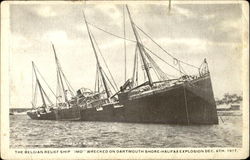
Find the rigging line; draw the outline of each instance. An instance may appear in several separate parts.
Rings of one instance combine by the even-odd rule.
[[[186,76],[188,74],[186,72],[181,65],[179,63],[180,67]]]
[[[142,61],[145,68],[146,75],[148,79],[150,87],[152,87],[153,83],[152,85],[152,79],[150,73],[150,71],[147,65],[147,62],[144,56],[145,49],[143,48],[141,44],[142,44],[142,42],[138,32],[137,31],[131,16],[130,13],[130,12],[127,5],[126,6],[128,13],[131,24],[132,30],[133,28],[134,35],[136,39],[139,51],[141,58]]]
[[[154,71],[157,76],[158,79],[160,80],[159,76],[156,74],[158,74],[158,70],[156,73],[156,68],[155,63],[152,59],[147,53],[148,52],[144,52],[144,53],[146,56],[150,64],[152,64],[153,71]]]
[[[200,70],[202,67],[204,63],[205,62],[201,63],[198,69]]]
[[[136,69],[137,55],[137,46],[136,44],[135,51],[134,62],[133,73],[132,77],[133,83],[134,86],[135,79]]]
[[[99,81],[98,79],[99,84],[98,88],[99,86],[98,90],[100,90],[97,92],[101,92],[101,88],[102,89],[106,92],[102,79],[102,76],[99,76]],[[99,74],[101,74],[100,71],[99,69]]]
[[[95,91],[97,91],[99,94],[100,90],[102,81],[101,78],[99,68],[97,63],[96,68],[97,66],[96,71],[96,78]]]
[[[103,75],[101,66],[100,65],[99,59],[97,55],[97,51],[96,51],[94,42],[93,41],[93,36],[92,38],[91,33],[88,25],[87,22],[84,12],[83,11],[83,16],[86,27],[88,34],[88,36],[90,40],[93,51],[98,65],[102,79],[105,89],[107,97],[109,98],[110,96],[110,94],[109,94],[105,79]]]
[[[58,71],[59,78],[61,85],[64,97],[65,102],[68,102],[67,95],[66,97],[66,92],[64,91],[66,91],[64,87],[64,84],[62,78],[61,73],[62,72]]]
[[[67,79],[64,73],[61,71],[66,83],[66,85],[67,85],[70,92],[72,96],[74,96],[73,92],[75,92],[73,88]]]
[[[35,66],[38,73],[46,84],[47,86],[53,94],[56,98],[56,95],[48,84],[45,80],[45,79],[40,72],[35,64],[33,65]]]
[[[178,72],[182,72],[183,74],[183,72],[173,66],[164,60],[160,57],[154,53],[149,49],[147,47],[143,46],[143,47],[151,53],[162,61],[164,62],[170,66],[174,69],[178,71]]]
[[[75,92],[75,91],[69,82],[64,73],[62,69],[61,65],[57,56],[56,54],[56,61],[58,68],[58,72],[61,72],[63,76],[67,86],[70,91],[72,96],[75,95],[71,92]]]
[[[159,80],[163,79],[161,80],[169,79],[167,76],[160,68],[157,64],[147,52],[145,52],[145,54],[148,59],[153,66],[152,68],[153,68],[155,72],[157,72],[158,75],[156,75],[162,77],[160,78],[162,79],[158,78]]]
[[[37,102],[38,92],[37,94],[38,90],[37,92],[38,85],[39,84],[35,83],[35,89],[33,97],[33,102],[32,102],[35,108],[36,104],[37,106]]]
[[[146,82],[147,77],[146,79],[146,73],[145,72],[147,71],[144,71],[146,66],[144,64],[142,61],[143,61],[141,56],[139,56],[140,58],[139,59],[140,61],[142,66],[142,70],[144,78],[144,82]],[[145,63],[147,65],[150,63]],[[139,46],[138,45],[138,47],[139,47]]]
[[[51,42],[52,47],[55,58],[56,63],[57,67],[57,71],[59,76],[59,80],[60,80],[62,86],[61,86],[63,90],[64,98],[67,103],[68,103],[68,98],[67,98],[65,90],[64,85],[61,74],[61,71],[63,74],[61,66],[59,62],[59,60],[57,56],[55,48],[53,43]]]
[[[102,85],[102,77],[98,66],[97,64],[98,69],[97,67],[98,75],[97,74],[98,78],[97,81],[98,79],[97,84],[97,88],[98,94],[100,92]]]
[[[138,80],[139,74],[138,70],[139,66],[139,60],[138,56],[139,58],[139,53],[137,53],[136,57],[137,55],[136,61],[137,59],[136,68],[136,86],[138,86]]]
[[[65,81],[68,88],[72,96],[74,96],[73,92],[75,92],[75,91],[69,82],[64,73],[62,70],[62,68],[60,68],[60,72],[62,73],[64,80]]]
[[[35,86],[35,89],[32,101],[34,105],[35,102],[36,104],[36,99],[37,95],[36,97],[37,93],[37,83]]]
[[[126,83],[127,71],[127,63],[126,48],[126,39],[125,41],[126,35],[126,28],[125,24],[126,26],[125,21],[125,8],[123,4],[123,26],[124,30],[123,34],[124,38],[124,49],[125,63],[125,81]]]
[[[53,104],[52,101],[51,101],[46,93],[42,87],[42,90],[49,103],[52,105]]]
[[[101,74],[98,68],[99,75],[98,73],[98,86],[97,90],[98,88],[98,93],[102,92],[102,90],[106,92],[105,88],[103,84],[102,77],[100,74]],[[104,76],[104,75],[103,74],[103,76]]]
[[[94,91],[96,91],[97,87],[98,74],[98,66],[96,66],[96,75],[95,82]]]
[[[162,79],[166,79],[164,78],[168,79],[167,74],[161,70],[161,69],[158,65],[148,53],[148,52],[145,51],[145,54],[150,62],[156,70]]]
[[[118,38],[132,42],[136,43],[136,41],[128,39],[124,37],[119,36],[105,30],[99,27],[98,27],[95,25],[88,22],[87,22],[89,25],[93,27],[106,33]],[[178,59],[173,56],[173,55],[168,52],[157,43],[147,34],[140,28],[134,23],[137,28],[142,32],[149,38],[152,40],[150,41],[152,41],[166,53],[171,57],[175,59]],[[179,60],[180,62],[189,66],[199,69],[199,67],[193,65],[185,62],[181,60]]]
[[[182,69],[183,72],[182,73],[180,72],[180,73],[181,77],[183,73],[184,75],[188,75],[187,74],[181,65],[180,61],[176,59],[177,63],[176,63],[178,66],[180,71],[181,71]]]
[[[73,88],[67,79],[64,73],[64,72],[61,71],[61,72],[63,76],[67,86],[70,91],[70,92],[74,92],[74,89]]]
[[[156,75],[159,80],[165,80],[163,78],[159,78],[162,76],[159,76],[159,74],[153,66],[153,71],[154,71]]]
[[[97,29],[102,31],[115,37],[118,38],[132,42],[136,43],[136,41],[135,40],[131,40],[123,37],[121,36],[119,36],[110,32],[107,31],[99,27],[98,27],[95,25],[88,22],[87,22],[89,25]]]
[[[114,84],[116,88],[117,91],[118,89],[117,84],[116,84],[112,75],[107,64],[101,51],[98,45],[96,40],[93,35],[91,31],[90,33],[94,41],[94,43],[95,43],[98,50],[101,56],[108,71]]]
[[[57,70],[57,96],[58,94],[57,98],[59,103],[62,102],[63,93],[62,89],[63,90],[61,87],[61,84],[59,76],[59,72]]]
[[[45,101],[44,96],[42,90],[43,90],[41,85],[38,79],[37,78],[37,82],[39,86],[39,89],[42,100],[43,105],[46,107],[47,106]]]
[[[59,84],[58,86],[59,82],[58,71],[57,72],[57,80],[56,93],[56,107],[57,105],[59,100],[57,99],[59,98],[58,94],[60,94],[59,91]]]
[[[139,27],[135,24],[136,27],[145,35],[154,43],[161,49],[171,57],[174,59],[177,59],[177,58],[173,56],[170,52],[167,51],[163,48],[157,43],[146,33]],[[190,66],[195,68],[199,68],[198,67],[191,64],[190,64],[178,59],[178,60],[182,63]]]
[[[116,93],[117,91],[115,87],[114,87],[110,80],[107,76],[105,72],[103,70],[104,75],[114,90]],[[111,90],[110,91],[111,93]]]
[[[177,60],[177,64],[180,72],[180,76],[186,75],[185,74],[184,72],[181,72],[181,66],[179,60]],[[183,74],[184,75],[182,75],[182,74]]]
[[[36,83],[35,86],[35,91],[33,97],[33,105],[36,106],[37,100],[37,89],[38,85]]]

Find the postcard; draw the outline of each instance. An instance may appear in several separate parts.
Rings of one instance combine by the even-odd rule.
[[[1,3],[1,158],[6,159],[243,159],[249,157],[249,6],[247,1],[187,1],[164,0],[160,1],[5,1]]]

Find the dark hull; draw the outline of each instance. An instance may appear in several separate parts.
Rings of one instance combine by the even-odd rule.
[[[149,94],[136,96],[128,96],[128,92],[121,93],[118,95],[119,99],[119,103],[115,104],[109,104],[101,107],[101,109],[91,108],[84,109],[77,106],[67,109],[60,109],[52,110],[52,112],[46,114],[42,114],[38,117],[35,112],[30,112],[26,113],[33,119],[46,120],[71,120],[92,121],[115,122],[144,123],[152,123],[175,124],[218,124],[218,119],[211,81],[209,75],[207,75],[198,79],[155,91]]]
[[[94,108],[86,109],[82,109],[81,114],[81,121],[100,121],[119,122],[142,123],[153,123],[176,124],[218,124],[218,120],[213,92],[210,77],[208,74],[207,76],[188,82],[181,84],[176,85],[150,94],[138,97],[129,97],[127,92],[119,94],[119,105],[123,107],[113,108],[118,105],[111,104],[106,106],[102,106],[103,110],[98,111]]]
[[[48,113],[44,113],[42,114],[34,112],[28,111],[27,114],[31,119],[40,120],[56,120],[56,116],[54,112],[53,111]]]
[[[75,106],[71,108],[59,109],[52,110],[52,111],[48,113],[49,112],[42,114],[38,114],[35,112],[27,112],[27,114],[31,119],[42,120],[80,120],[80,107]]]
[[[80,107],[76,106],[75,106],[71,108],[69,108],[54,110],[56,116],[56,120],[65,120],[76,121],[81,119],[80,114]]]

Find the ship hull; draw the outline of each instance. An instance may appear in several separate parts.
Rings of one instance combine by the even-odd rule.
[[[31,119],[40,120],[56,120],[56,116],[54,112],[53,111],[51,112],[41,113],[43,114],[40,113],[29,111],[28,110],[27,114]]]
[[[148,95],[143,96],[131,97],[128,96],[127,92],[119,94],[119,104],[113,104],[107,105],[102,107],[102,110],[98,110],[94,108],[88,109],[82,109],[81,114],[81,121],[101,121],[118,122],[141,123],[152,123],[175,124],[182,124],[186,125],[193,124],[218,124],[218,118],[216,110],[216,106],[213,93],[211,81],[209,75],[198,79],[173,86],[165,89],[158,92],[154,92]]]
[[[62,121],[66,120],[73,121],[77,121],[81,119],[80,114],[80,107],[76,106],[74,106],[70,108],[58,109],[54,111],[56,116],[56,120],[60,120]]]
[[[31,119],[40,120],[60,120],[62,121],[67,120],[72,121],[76,121],[81,119],[80,116],[80,107],[76,106],[70,108],[56,109],[55,109],[50,112],[48,112],[41,114],[36,113],[38,112],[33,112],[31,111],[27,112],[27,114]]]
[[[130,96],[128,92],[123,92],[118,95],[119,103],[112,103],[104,105],[100,108],[81,108],[77,106],[65,109],[56,109],[46,114],[41,114],[39,116],[34,112],[30,112],[26,113],[33,119],[46,120],[71,120],[92,121],[115,122],[142,123],[150,123],[173,124],[182,124],[186,125],[193,124],[218,124],[218,118],[216,110],[216,106],[213,93],[212,86],[209,74],[197,79],[179,84],[156,91],[144,95]]]

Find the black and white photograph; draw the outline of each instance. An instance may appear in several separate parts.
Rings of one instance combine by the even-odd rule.
[[[249,110],[248,88],[249,60],[249,4],[245,1],[186,1],[164,0],[162,1],[79,1],[74,2],[58,1],[18,1],[3,2],[1,6],[1,137],[1,156],[5,159],[18,159],[23,156],[27,159],[56,157],[61,159],[76,155],[76,159],[94,158],[98,159],[106,157],[112,159],[125,158],[160,158],[179,158],[189,154],[188,158],[196,158],[201,155],[213,158],[222,158],[224,153],[226,158],[246,158],[249,154],[248,136],[249,132],[248,118]]]

